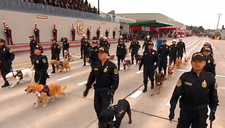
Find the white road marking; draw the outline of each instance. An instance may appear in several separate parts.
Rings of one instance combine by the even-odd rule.
[[[220,77],[225,78],[225,76],[223,75],[216,75],[216,77]]]
[[[218,89],[224,89],[225,91],[225,87],[218,87]]]
[[[185,72],[191,71],[190,70],[178,69],[178,71]]]
[[[169,106],[170,108],[170,100],[171,100],[170,98],[166,104],[166,106]]]
[[[87,81],[83,81],[85,82],[82,82],[76,85],[81,86],[87,83]]]
[[[137,91],[130,96],[130,97],[135,99],[142,94],[142,91],[138,91],[140,90]]]
[[[70,62],[70,64],[80,63],[82,61],[76,61],[74,62]]]
[[[136,72],[136,74],[139,74],[143,72],[144,71],[140,71]]]
[[[57,80],[57,81],[61,81],[69,78],[72,76],[68,76]]]

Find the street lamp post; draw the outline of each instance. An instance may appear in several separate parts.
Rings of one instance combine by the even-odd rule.
[[[100,14],[100,10],[99,7],[100,9],[99,0],[98,1],[98,14]]]
[[[220,15],[223,15],[220,13],[216,15],[218,15],[218,19],[217,28],[218,31],[219,22],[220,18]]]

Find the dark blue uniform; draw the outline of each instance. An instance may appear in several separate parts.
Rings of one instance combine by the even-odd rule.
[[[182,59],[183,57],[183,53],[185,52],[186,54],[186,50],[184,42],[179,42],[177,43],[178,53],[178,59]]]
[[[140,48],[140,45],[138,41],[132,41],[129,48],[129,53],[131,50],[131,55],[132,65],[133,63],[135,54],[136,55],[137,55]],[[136,61],[136,63],[137,63],[137,62]]]
[[[177,45],[175,44],[173,44],[169,46],[169,57],[170,57],[169,61],[169,65],[173,64],[171,63],[175,64],[177,56],[178,48],[177,50]]]
[[[215,66],[216,64],[212,56],[205,56],[206,65],[205,66],[203,70],[207,71],[205,72],[209,72],[212,73],[215,77],[216,75],[215,70]]]
[[[123,60],[124,60],[127,53],[127,48],[125,44],[124,43],[122,44],[118,44],[117,47],[116,55],[118,59],[118,70],[120,70],[120,62],[124,63],[123,62]]]
[[[164,76],[166,76],[167,64],[167,57],[169,54],[169,46],[165,44],[166,45],[161,45],[158,50],[159,58],[159,72],[163,71],[162,70],[163,67],[164,72]]]

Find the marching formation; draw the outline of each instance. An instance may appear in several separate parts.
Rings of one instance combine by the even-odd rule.
[[[143,51],[143,54],[139,54],[141,46],[138,40],[135,37],[131,42],[129,47],[127,47],[122,37],[118,41],[116,49],[116,55],[110,54],[110,44],[107,39],[108,38],[101,35],[99,40],[94,40],[91,44],[84,34],[80,42],[81,42],[80,53],[81,55],[80,59],[83,59],[83,67],[90,63],[91,69],[83,96],[87,96],[91,88],[95,89],[94,96],[94,108],[97,115],[99,128],[107,128],[114,127],[119,128],[123,117],[127,113],[129,117],[129,123],[132,123],[130,103],[125,99],[119,100],[117,105],[112,106],[115,92],[119,86],[119,73],[121,70],[120,65],[123,64],[124,70],[132,65],[139,65],[139,70],[143,69],[143,82],[144,88],[142,92],[147,93],[149,77],[151,84],[150,88],[152,91],[151,96],[153,96],[156,90],[159,95],[164,81],[172,77],[173,71],[177,68],[179,69],[183,60],[187,63],[190,57],[186,55],[186,48],[184,43],[181,38],[176,43],[176,39],[172,40],[172,44],[168,46],[166,38],[161,43],[156,44],[151,41],[148,35],[142,47]],[[216,64],[213,55],[212,47],[207,40],[200,52],[196,51],[191,58],[191,62],[192,68],[190,72],[183,73],[178,80],[170,101],[171,106],[168,120],[172,121],[175,116],[174,112],[178,101],[179,100],[181,110],[180,111],[180,117],[178,121],[177,128],[188,128],[192,125],[192,128],[206,128],[207,124],[206,121],[208,117],[207,113],[209,105],[210,111],[209,119],[211,122],[215,120],[215,113],[218,105],[217,84],[215,78],[216,74],[215,70]],[[28,72],[33,72],[33,75],[28,73],[33,83],[28,84],[26,91],[28,93],[33,93],[37,96],[36,107],[43,101],[43,107],[46,107],[48,99],[54,99],[55,95],[60,95],[65,96],[65,92],[66,87],[62,87],[56,83],[56,85],[46,84],[46,80],[50,77],[47,71],[49,67],[49,63],[52,65],[52,74],[63,71],[63,69],[70,70],[70,66],[69,62],[74,60],[71,53],[70,54],[68,39],[64,37],[62,38],[63,48],[57,43],[57,34],[54,35],[51,47],[51,59],[48,63],[47,55],[43,55],[43,47],[39,44],[38,34],[35,41],[34,36],[29,36],[30,40],[30,55],[32,67]],[[7,77],[10,75],[21,80],[26,73],[13,72],[12,67],[12,62],[16,55],[7,47],[4,40],[0,38],[0,62],[1,74],[5,82],[2,88],[10,86]],[[117,65],[112,62],[115,56],[117,57]],[[62,52],[63,60],[60,60],[61,48]],[[130,52],[131,60],[127,59]],[[57,33],[58,30],[53,30],[53,33]],[[15,87],[14,83],[11,87]]]

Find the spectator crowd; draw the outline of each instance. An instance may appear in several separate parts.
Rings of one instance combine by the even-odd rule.
[[[36,3],[45,5],[49,5],[62,8],[66,8],[69,9],[82,11],[87,12],[94,13],[98,14],[98,11],[96,7],[94,6],[93,8],[89,2],[88,4],[88,0],[82,1],[84,0],[20,0],[25,2]]]

